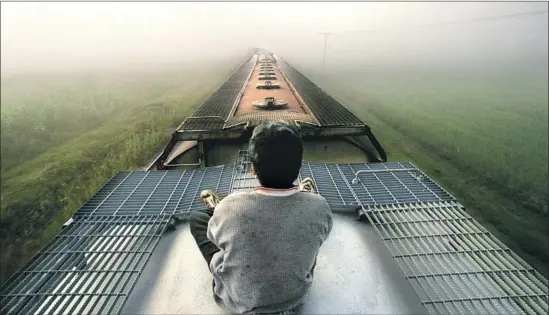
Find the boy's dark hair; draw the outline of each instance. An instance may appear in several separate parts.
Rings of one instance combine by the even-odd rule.
[[[259,181],[263,187],[283,189],[292,187],[294,181],[297,177],[302,164],[303,146],[299,135],[291,126],[282,121],[272,121],[260,125],[255,128],[249,143],[249,150],[250,158],[256,172]]]

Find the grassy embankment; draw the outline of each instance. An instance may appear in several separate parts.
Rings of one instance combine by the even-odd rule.
[[[122,71],[114,73],[51,74],[9,76],[2,78],[1,113],[1,218],[0,222],[2,243],[1,254],[1,280],[5,279],[42,247],[59,231],[62,224],[94,193],[111,177],[121,170],[132,170],[147,163],[155,152],[168,140],[172,130],[195,109],[224,81],[237,64],[217,64],[167,69]]]
[[[532,74],[524,73],[491,75],[475,73],[433,73],[414,71],[335,71],[326,75],[312,70],[303,72],[323,89],[349,108],[369,125],[392,161],[411,161],[453,194],[466,207],[467,211],[511,248],[543,274],[548,275],[547,266],[549,262],[548,241],[546,233],[548,193],[548,157],[547,146],[548,128],[548,99],[547,76],[536,77]]]

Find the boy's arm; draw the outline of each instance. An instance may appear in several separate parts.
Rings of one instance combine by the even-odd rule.
[[[227,243],[228,235],[234,228],[234,216],[230,214],[232,213],[231,209],[234,205],[229,196],[224,199],[216,206],[214,210],[213,215],[209,221],[207,231],[207,238],[213,243],[221,250],[225,250]]]
[[[207,231],[207,238],[219,248],[224,251],[226,245],[226,241],[228,233],[233,233],[231,232],[238,229],[234,214],[238,207],[243,196],[244,196],[248,193],[242,192],[234,192],[225,197],[217,204],[209,221]]]
[[[329,205],[326,200],[324,206],[324,212],[326,216],[326,232],[325,230],[324,240],[326,240],[330,233],[333,227],[333,215]]]
[[[220,249],[223,250],[225,249],[225,244],[221,244],[220,236],[223,235],[224,222],[223,217],[223,212],[219,211],[224,207],[222,202],[215,207],[213,215],[208,222],[207,234],[207,238]]]

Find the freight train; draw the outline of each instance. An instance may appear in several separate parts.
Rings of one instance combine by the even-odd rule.
[[[260,184],[251,172],[247,144],[254,127],[265,121],[280,120],[293,125],[304,141],[304,159],[298,180],[312,178],[314,191],[326,198],[334,215],[334,228],[319,253],[313,286],[303,308],[304,314],[397,313],[429,314],[450,313],[532,313],[547,314],[548,281],[469,215],[459,201],[410,162],[391,162],[370,128],[348,109],[318,87],[284,59],[268,51],[256,48],[219,89],[174,131],[170,140],[153,162],[142,171],[122,171],[112,178],[92,197],[78,209],[57,236],[0,288],[0,314],[223,314],[228,312],[215,304],[211,289],[211,276],[189,230],[187,220],[192,212],[205,207],[200,198],[201,190],[214,189],[223,197],[236,191],[249,191]]]

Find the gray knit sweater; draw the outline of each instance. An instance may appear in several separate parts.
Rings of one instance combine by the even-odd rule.
[[[209,222],[207,235],[210,240],[219,247],[220,251],[213,256],[210,266],[215,285],[214,290],[229,310],[236,313],[269,313],[285,311],[300,305],[310,289],[313,278],[313,269],[320,246],[327,238],[332,228],[332,215],[326,200],[318,194],[300,192],[296,189],[284,190],[276,190],[261,188],[249,193],[238,193],[229,195],[218,204]]]

